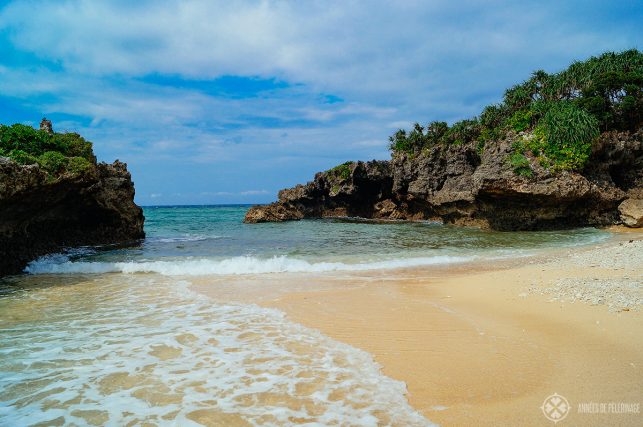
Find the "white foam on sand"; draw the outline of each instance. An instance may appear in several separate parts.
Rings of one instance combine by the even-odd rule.
[[[317,425],[399,425],[418,426],[431,424],[409,405],[405,397],[405,384],[384,376],[369,354],[331,339],[314,330],[287,321],[281,312],[252,305],[221,305],[190,291],[186,283],[157,275],[136,277],[123,275],[108,275],[86,282],[32,289],[0,302],[0,425],[28,425],[57,419],[67,425],[84,425],[91,422],[109,426],[145,424],[192,426],[199,417],[235,416],[254,425],[290,425],[299,421]]]
[[[101,262],[61,260],[60,256],[46,256],[32,262],[26,267],[25,272],[32,274],[75,274],[79,273],[90,274],[115,273],[156,273],[169,276],[186,275],[234,275],[295,272],[360,271],[401,268],[456,263],[470,261],[474,257],[441,255],[439,256],[404,258],[378,261],[355,263],[331,262],[314,262],[282,256],[277,256],[270,258],[260,258],[249,256],[244,256],[221,259],[195,258],[167,261]]]

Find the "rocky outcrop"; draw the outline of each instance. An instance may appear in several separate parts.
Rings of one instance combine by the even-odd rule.
[[[354,162],[345,164],[333,170],[316,174],[314,180],[304,185],[298,185],[293,188],[280,191],[278,196],[279,201],[270,205],[251,207],[246,216],[245,221],[254,223],[259,222],[281,221],[320,217],[356,216],[370,218],[383,216],[380,212],[383,208],[380,202],[387,200],[392,196],[392,174],[390,162],[386,161],[371,161],[369,162]]]
[[[54,179],[36,165],[22,166],[7,158],[0,157],[0,276],[21,272],[27,263],[39,256],[69,247],[91,245],[117,244],[135,241],[144,237],[142,209],[134,203],[134,187],[125,163],[117,161],[112,164],[101,163],[80,174],[65,174]]]
[[[629,227],[637,228],[639,227],[643,227],[643,199],[627,199],[621,203],[618,208],[623,224]]]
[[[352,216],[408,220],[433,219],[456,224],[473,225],[500,230],[523,230],[561,228],[576,226],[617,224],[622,222],[618,207],[628,197],[635,198],[643,186],[643,131],[634,134],[614,132],[605,133],[595,145],[586,169],[580,173],[566,171],[555,172],[545,168],[534,158],[529,159],[533,177],[518,176],[507,160],[512,152],[512,143],[519,136],[513,134],[479,152],[474,144],[452,145],[436,145],[418,155],[397,154],[389,161],[353,162],[316,175],[313,181],[280,192],[278,201],[269,205],[252,207],[247,214],[245,222],[279,221],[332,216]]]
[[[40,130],[45,132],[50,135],[54,134],[52,122],[49,120],[45,118],[43,118],[40,123]]]

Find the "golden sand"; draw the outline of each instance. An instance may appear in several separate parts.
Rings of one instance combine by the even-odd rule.
[[[546,397],[557,392],[569,401],[571,408],[562,425],[643,425],[642,414],[579,414],[579,403],[643,403],[643,316],[640,310],[609,311],[605,305],[551,301],[551,296],[528,293],[529,287],[535,283],[545,283],[565,277],[620,278],[624,271],[603,266],[589,269],[564,260],[576,251],[550,253],[558,262],[546,262],[544,258],[521,259],[493,265],[475,264],[459,266],[344,274],[294,275],[266,275],[234,279],[206,279],[194,281],[194,288],[218,300],[250,302],[283,310],[291,320],[316,329],[333,338],[370,352],[386,374],[407,384],[409,402],[431,421],[448,426],[495,425],[554,425],[544,417],[541,407]],[[624,239],[642,239],[643,233],[628,233],[601,248],[607,258]],[[637,276],[640,280],[642,270],[638,267]]]

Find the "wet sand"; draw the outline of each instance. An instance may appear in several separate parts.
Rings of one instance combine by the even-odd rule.
[[[301,274],[278,274],[256,277],[191,279],[193,288],[220,301],[242,301],[280,309],[293,321],[318,329],[326,335],[371,353],[387,375],[407,383],[409,402],[431,421],[444,425],[552,425],[540,408],[547,396],[557,393],[569,401],[571,407],[563,425],[641,425],[643,417],[640,413],[579,414],[579,403],[643,404],[643,316],[635,300],[640,293],[643,259],[640,247],[643,232],[629,232],[617,236],[609,243],[582,249],[551,251],[540,256],[498,262],[415,269],[307,275]],[[634,303],[622,308],[570,299],[568,293],[559,295],[548,286],[564,279],[573,279],[578,287],[591,286],[595,281],[624,280],[639,283],[622,298],[635,299]],[[607,288],[608,292],[621,293],[619,286]]]

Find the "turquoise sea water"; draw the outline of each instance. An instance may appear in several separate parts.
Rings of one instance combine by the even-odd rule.
[[[168,275],[233,274],[346,270],[359,270],[416,266],[464,261],[478,257],[496,257],[521,255],[552,246],[571,246],[605,239],[608,233],[589,228],[569,231],[504,233],[425,222],[377,222],[354,219],[325,219],[279,223],[245,224],[242,221],[248,206],[145,207],[147,238],[138,247],[106,251],[97,251],[90,249],[73,250],[64,256],[45,257],[29,266],[28,271],[32,273],[62,273],[155,272]]]
[[[214,284],[248,275],[303,273],[308,283],[326,272],[372,270],[451,263],[525,255],[544,249],[593,243],[608,238],[609,233],[592,229],[546,232],[499,233],[432,223],[371,222],[354,219],[312,220],[274,224],[242,224],[247,206],[145,208],[147,239],[132,248],[75,248],[31,262],[25,275],[0,280],[0,426],[55,425],[157,425],[180,426],[217,425],[294,425],[416,426],[432,424],[407,404],[404,384],[385,376],[369,354],[287,320],[281,312],[248,304],[235,304],[216,302],[191,290],[190,281],[197,274],[201,284],[215,276]]]

